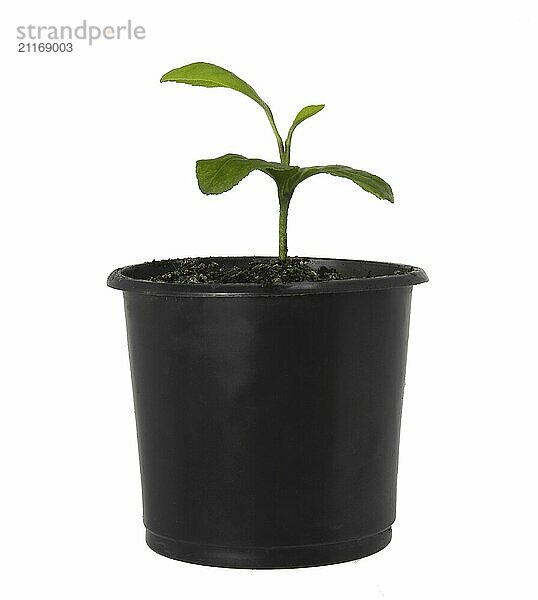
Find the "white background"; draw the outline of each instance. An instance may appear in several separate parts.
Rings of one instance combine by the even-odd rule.
[[[2,181],[2,413],[0,434],[3,574],[0,583],[5,599],[32,598],[358,598],[371,599],[536,598],[536,328],[537,8],[532,0],[265,2],[45,1],[2,3]],[[276,253],[277,205],[272,181],[255,173],[229,194],[212,198],[199,194],[194,175],[194,160],[232,152],[276,160],[276,146],[262,111],[251,100],[230,91],[158,83],[164,71],[197,60],[217,62],[246,79],[272,107],[282,130],[304,104],[326,102],[326,109],[296,130],[292,161],[301,164],[343,163],[379,174],[393,185],[397,204],[383,203],[344,180],[315,177],[298,188],[289,213],[290,254],[399,261],[424,267],[432,280],[414,293],[400,460],[398,512],[393,541],[385,551],[355,563],[312,569],[264,572],[205,568],[167,560],[145,547],[134,420],[121,294],[104,286],[112,268],[159,257]],[[144,41],[76,41],[73,54],[17,54],[17,25],[79,25],[83,19],[94,25],[122,25],[129,19],[148,30]]]

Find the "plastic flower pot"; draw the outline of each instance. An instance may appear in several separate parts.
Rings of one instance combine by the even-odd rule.
[[[377,552],[389,544],[395,515],[399,438],[412,286],[428,280],[423,270],[402,265],[360,261],[313,259],[314,266],[327,265],[355,277],[346,280],[264,287],[254,284],[178,284],[147,281],[152,275],[169,270],[174,261],[160,261],[120,268],[110,274],[108,285],[124,292],[142,482],[144,514],[148,546],[161,555],[188,562],[224,567],[281,568],[323,565],[357,559]],[[252,257],[217,259],[236,264],[246,264]]]

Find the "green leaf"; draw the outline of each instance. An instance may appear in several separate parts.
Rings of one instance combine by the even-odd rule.
[[[279,190],[286,190],[292,183],[292,179],[299,173],[299,168],[286,166],[280,163],[270,162],[259,159],[250,159],[237,154],[227,154],[218,158],[198,160],[196,164],[196,173],[200,190],[205,194],[219,194],[230,190],[253,171],[258,170],[270,176],[276,183]]]
[[[221,87],[231,89],[239,92],[251,98],[261,106],[265,108],[266,104],[252,87],[233,73],[219,66],[210,63],[200,62],[196,62],[172,70],[163,75],[160,82],[174,82],[206,87]]]
[[[318,166],[303,168],[299,170],[297,184],[316,174],[327,174],[348,179],[352,181],[366,191],[381,199],[387,200],[393,204],[394,198],[392,190],[389,184],[379,177],[367,172],[340,165],[331,165],[327,166]]]
[[[268,105],[257,93],[250,85],[230,71],[214,64],[202,62],[196,62],[171,70],[161,77],[161,82],[173,82],[206,87],[221,87],[231,89],[240,92],[253,100],[262,107],[268,119],[276,139],[278,147],[280,159],[282,160],[284,156],[284,144],[276,126],[272,112]]]
[[[322,110],[326,106],[323,104],[319,105],[309,105],[301,109],[295,118],[289,131],[288,138],[290,138],[292,134],[295,129],[300,123],[313,116]]]
[[[298,184],[311,176],[324,173],[349,179],[367,191],[382,199],[394,202],[391,187],[381,178],[366,172],[339,165],[319,166],[300,168],[296,166],[287,166],[280,163],[248,158],[237,154],[227,154],[218,158],[198,160],[196,164],[196,172],[200,190],[205,194],[220,194],[230,190],[253,171],[258,170],[270,176],[276,183],[280,198],[289,200]]]
[[[304,121],[309,118],[313,116],[322,110],[326,106],[323,104],[319,105],[308,105],[301,109],[295,118],[289,130],[285,143],[285,161],[288,165],[290,161],[291,143],[292,136],[297,126]]]

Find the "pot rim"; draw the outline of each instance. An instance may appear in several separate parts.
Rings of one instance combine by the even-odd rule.
[[[225,297],[290,296],[328,294],[358,292],[413,286],[428,281],[428,277],[422,268],[399,263],[346,259],[318,258],[309,258],[315,266],[333,267],[351,274],[361,268],[377,269],[381,274],[368,277],[358,277],[340,280],[288,283],[276,286],[267,287],[254,283],[199,283],[189,284],[151,281],[142,277],[133,277],[136,271],[161,270],[157,268],[164,263],[169,263],[171,267],[176,259],[156,260],[117,268],[108,277],[107,286],[126,292],[133,292],[156,296],[189,297]],[[236,261],[267,260],[277,258],[266,256],[247,256],[227,257],[201,257],[221,261]],[[396,273],[382,273],[388,270]]]

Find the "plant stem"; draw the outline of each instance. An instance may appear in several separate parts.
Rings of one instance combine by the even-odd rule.
[[[283,142],[280,134],[276,126],[272,112],[268,105],[264,103],[263,108],[266,114],[274,134],[277,142],[279,153],[280,162],[284,165],[285,155],[285,151]]]
[[[290,128],[289,132],[284,144],[284,157],[282,161],[281,162],[286,165],[288,166],[290,165],[291,153],[291,141],[292,135],[295,129],[295,127],[291,127],[293,128]]]
[[[291,197],[281,196],[279,193],[279,203],[280,207],[279,216],[279,259],[283,261],[287,259],[287,227],[288,211]]]
[[[289,205],[293,191],[289,192],[284,191],[278,184],[279,192],[278,191],[279,202],[279,259],[283,261],[287,260],[287,222]],[[276,126],[272,112],[268,105],[263,103],[263,107],[275,136],[277,141],[280,161],[281,165],[289,165],[289,149],[286,150],[281,136]]]

